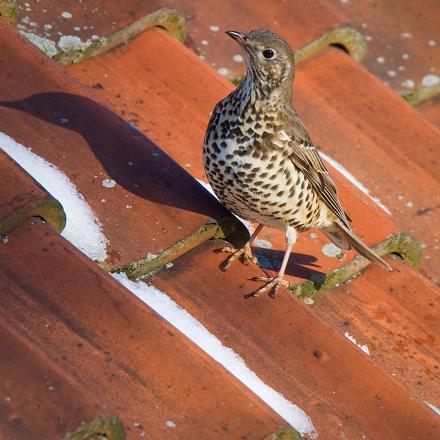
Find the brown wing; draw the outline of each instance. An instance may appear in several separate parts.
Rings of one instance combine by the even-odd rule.
[[[310,182],[312,187],[336,216],[348,227],[348,223],[349,219],[345,213],[338,199],[336,186],[318,151],[308,139],[303,139],[290,142],[289,145],[291,152],[290,158],[297,167],[303,172],[305,176]]]

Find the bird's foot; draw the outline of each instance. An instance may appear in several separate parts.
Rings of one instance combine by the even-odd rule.
[[[262,276],[252,277],[252,281],[265,281],[266,283],[265,285],[250,294],[246,295],[246,298],[257,297],[268,292],[270,297],[274,298],[278,292],[278,288],[281,286],[288,288],[290,283],[282,278],[283,277],[278,276],[271,278],[266,277]]]
[[[250,260],[256,264],[258,264],[256,257],[252,253],[250,244],[246,243],[241,249],[236,249],[232,247],[228,246],[218,250],[217,252],[227,252],[232,253],[220,266],[221,270],[226,271],[233,262],[238,258],[243,264],[248,265]]]

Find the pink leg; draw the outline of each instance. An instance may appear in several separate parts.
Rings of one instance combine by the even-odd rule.
[[[286,236],[287,248],[285,253],[283,259],[280,269],[276,277],[271,279],[268,279],[264,277],[254,277],[253,280],[257,280],[266,281],[266,284],[254,292],[246,296],[249,297],[257,297],[264,293],[270,292],[271,297],[275,297],[276,296],[278,289],[280,285],[287,287],[289,286],[289,283],[283,279],[286,268],[289,260],[290,254],[296,241],[297,236],[295,231],[291,226],[286,226]]]

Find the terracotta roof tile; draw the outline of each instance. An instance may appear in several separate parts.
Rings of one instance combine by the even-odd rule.
[[[171,269],[153,277],[153,284],[164,291],[206,325],[210,331],[228,341],[228,345],[245,358],[249,366],[268,383],[304,409],[312,418],[320,437],[327,439],[341,438],[342,431],[347,438],[373,437],[395,439],[407,438],[434,439],[440,432],[436,416],[422,403],[409,398],[408,394],[388,376],[379,370],[369,358],[342,336],[342,328],[330,327],[324,323],[323,318],[303,303],[287,295],[279,295],[275,301],[267,297],[256,300],[243,298],[256,283],[247,280],[257,274],[255,269],[232,266],[226,275],[217,269],[222,257],[212,251],[223,244],[215,241],[206,243],[177,261]],[[369,277],[365,272],[362,277],[373,282],[381,268],[374,269]],[[332,297],[340,297],[335,292]]]
[[[68,75],[63,72],[21,36],[0,22],[2,57],[10,60],[1,73],[2,93],[0,129],[48,161],[64,171],[90,205],[102,224],[104,234],[109,241],[108,252],[109,256],[108,263],[118,265],[144,257],[149,252],[154,253],[193,233],[201,226],[215,218],[231,217],[229,213],[200,187],[196,181],[158,146],[99,103]],[[114,187],[105,187],[106,182]]]
[[[333,1],[335,8],[347,16],[351,23],[367,36],[368,51],[363,63],[368,69],[390,85],[396,91],[408,90],[407,80],[411,80],[415,87],[420,84],[426,75],[438,74],[438,67],[440,63],[440,36],[438,30],[438,2],[434,0],[424,0],[416,2],[397,0],[379,0],[374,2],[364,1],[349,1],[345,2]]]
[[[103,87],[96,91],[100,98],[122,115],[129,109],[138,128],[146,134],[197,179],[206,180],[202,165],[201,144],[211,111],[216,102],[232,90],[233,86],[219,76],[210,68],[202,63],[188,50],[163,31],[153,29],[146,32],[125,46],[69,68],[83,83],[91,85],[100,82]],[[355,228],[370,244],[380,242],[397,229],[389,217],[366,196],[333,169],[341,193],[341,197],[355,224]],[[322,246],[327,243],[325,239],[303,234],[296,247],[297,259],[287,271],[292,281],[307,277],[318,270],[327,271],[340,265],[340,260],[325,256],[321,251]],[[277,264],[285,245],[284,235],[280,231],[268,230],[260,237],[271,242],[277,251],[264,251],[266,260],[272,260]],[[298,262],[306,266],[298,270]],[[347,253],[347,259],[352,257],[355,253]],[[173,115],[172,123],[169,119],[169,113]],[[172,89],[172,100],[169,94]]]
[[[7,155],[0,149],[0,187],[2,190],[0,193],[0,233],[6,233],[30,217],[34,216],[38,216],[45,219],[55,229],[59,231],[63,229],[65,222],[64,213],[60,204],[37,183],[28,175]]]
[[[110,243],[110,263],[126,262],[163,248],[225,212],[183,170],[202,180],[201,143],[211,107],[233,87],[172,37],[157,29],[147,31],[128,44],[69,69],[89,91],[41,55],[14,32],[0,23],[0,56],[11,60],[0,73],[2,93],[0,128],[63,170],[82,192],[102,222]],[[316,296],[311,307],[284,292],[275,299],[246,300],[242,297],[257,286],[247,279],[260,273],[256,267],[232,266],[227,275],[217,269],[223,257],[212,252],[223,243],[211,240],[175,261],[173,267],[154,276],[151,281],[245,359],[249,366],[265,381],[304,409],[312,418],[321,438],[360,437],[433,439],[440,435],[436,416],[422,401],[438,404],[438,290],[425,278],[397,261],[391,275],[376,267],[368,267],[359,278],[325,296]],[[4,321],[32,353],[44,353],[44,362],[66,382],[73,378],[72,390],[65,388],[75,409],[76,393],[90,393],[110,411],[121,416],[132,437],[135,420],[150,428],[152,436],[227,438],[259,438],[283,426],[284,422],[205,354],[50,229],[36,222],[30,222],[11,233],[0,254],[2,301],[0,309],[0,332]],[[381,241],[400,228],[413,229],[419,237],[428,238],[432,258],[438,231],[431,226],[435,216],[437,130],[356,63],[337,50],[328,50],[299,66],[295,101],[317,144],[359,178],[393,213],[395,221],[336,171],[342,198],[358,230],[369,243]],[[303,233],[288,269],[290,280],[297,281],[340,265],[340,261],[321,254],[322,240]],[[308,42],[326,26],[335,26],[342,18],[331,4],[322,2],[297,10],[298,41]],[[96,17],[97,30],[108,33],[154,4],[115,1],[95,4],[122,21],[114,24]],[[211,22],[205,4],[193,6],[192,32],[212,36],[219,58],[231,61],[218,32],[208,27],[226,25]],[[236,22],[242,24],[254,13],[277,32],[288,31],[287,12],[293,3],[264,13],[254,8]],[[272,264],[285,244],[280,234],[270,231],[261,236],[274,245],[263,253]],[[369,358],[346,338],[353,337],[370,348]],[[101,187],[103,178],[113,179],[119,184],[110,189]],[[75,19],[86,14],[82,4],[70,12]],[[438,263],[424,265],[431,276],[438,274]],[[172,431],[163,423],[168,419],[179,421]],[[2,194],[8,202],[15,192],[10,188]],[[35,19],[41,27],[44,16],[36,9]],[[412,148],[414,144],[423,146],[415,157]],[[60,16],[59,3],[49,14]],[[36,368],[42,368],[36,355],[32,354]],[[87,408],[94,413],[93,398]],[[124,199],[133,207],[123,209]],[[128,127],[124,119],[139,128]]]
[[[0,318],[29,344],[45,354],[44,362],[49,370],[54,368],[64,379],[70,377],[100,403],[100,412],[111,413],[120,416],[131,438],[137,437],[142,429],[152,438],[185,438],[200,437],[216,439],[221,438],[260,438],[284,426],[284,422],[238,382],[172,327],[47,226],[33,222],[28,222],[11,234],[7,244],[1,244],[0,267],[2,303],[0,309]],[[86,417],[89,406],[85,403],[83,411],[65,420],[56,428],[57,419],[44,419],[35,425],[39,438],[54,429],[61,430],[78,417]],[[10,408],[17,419],[34,418],[27,405]],[[60,409],[68,407],[75,411],[75,393],[67,391],[66,401]],[[29,398],[38,399],[34,394],[42,382],[37,376]],[[17,370],[10,379],[10,387],[20,379],[23,370]],[[16,432],[15,439],[29,438],[28,432]],[[169,419],[176,424],[172,430],[165,424]],[[5,424],[8,416],[0,416],[0,425]],[[62,385],[52,393],[64,393]],[[11,401],[15,398],[14,389],[10,389]],[[28,374],[37,374],[29,365]]]
[[[435,125],[440,129],[440,98],[436,97],[417,108],[425,118]]]
[[[295,102],[298,110],[314,138],[323,151],[344,165],[391,210],[394,220],[401,229],[414,235],[424,246],[424,268],[431,277],[439,279],[440,275],[438,268],[439,255],[440,231],[437,226],[440,222],[437,196],[439,183],[437,170],[439,166],[437,150],[440,139],[440,132],[420,116],[417,111],[401,99],[357,63],[343,53],[333,49],[321,53],[298,68]],[[355,98],[352,90],[356,90]]]
[[[16,333],[14,326],[9,320],[2,317],[0,325],[0,350],[2,357],[0,364],[0,373],[3,379],[0,384],[0,392],[2,397],[0,419],[0,437],[7,439],[54,438],[63,438],[69,429],[79,426],[83,421],[92,419],[107,412],[92,395],[79,387],[65,371],[61,371],[48,361],[46,354],[35,347],[34,343]],[[1,293],[5,293],[5,278],[0,274],[2,280]]]

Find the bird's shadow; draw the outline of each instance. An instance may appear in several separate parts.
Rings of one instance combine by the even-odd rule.
[[[86,97],[68,93],[55,92],[35,94],[21,100],[5,102],[0,102],[0,107],[19,110],[65,130],[73,130],[82,136],[111,179],[128,191],[152,202],[204,215],[214,219],[229,215],[226,209],[199,184],[191,175],[150,139],[132,124],[130,124],[106,107]],[[75,140],[66,135],[61,135],[59,141],[64,143],[59,149],[68,149],[70,160],[74,159]],[[81,160],[87,159],[81,149],[76,159]],[[87,172],[88,163],[84,163],[84,172]]]
[[[314,264],[319,260],[315,257],[307,254],[292,252],[287,265],[285,273],[288,275],[302,279],[306,279],[308,280],[315,277],[324,275],[324,273],[313,268],[319,268],[319,265]],[[253,248],[253,252],[256,257],[261,268],[275,272],[279,271],[284,255],[284,251],[264,248]]]
[[[143,133],[108,108],[84,96],[61,92],[46,92],[32,95],[23,99],[11,101],[0,101],[0,108],[19,110],[25,114],[24,120],[33,117],[51,124],[63,130],[73,130],[82,136],[111,179],[128,191],[151,202],[203,215],[216,220],[223,219],[232,215],[182,167]],[[312,274],[321,273],[302,265],[316,261],[315,257],[303,254],[293,254],[285,273],[302,278],[309,279]],[[283,252],[259,248],[256,252],[263,268],[279,268]],[[67,143],[59,149],[75,149],[76,143],[67,136],[61,136],[60,142]],[[84,156],[79,151],[77,160],[83,160]],[[45,129],[41,124],[40,130],[43,134]],[[170,126],[172,126],[172,115],[170,115]]]

